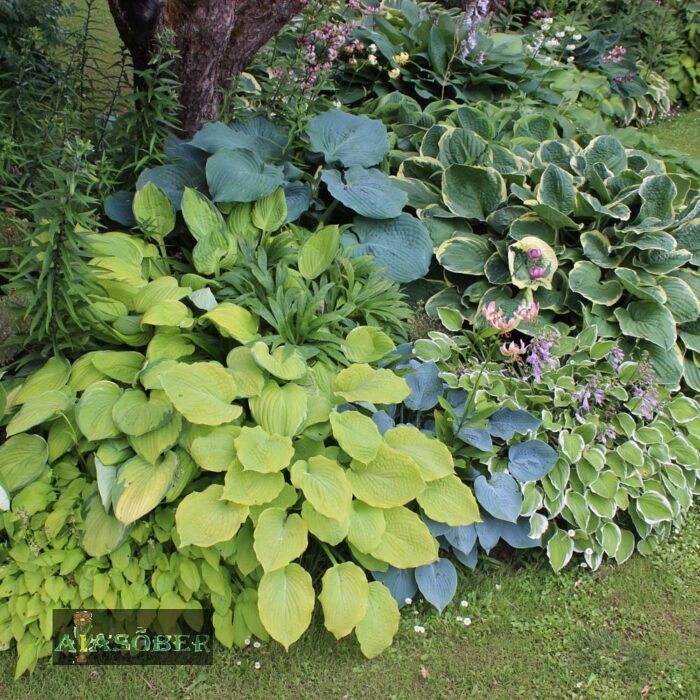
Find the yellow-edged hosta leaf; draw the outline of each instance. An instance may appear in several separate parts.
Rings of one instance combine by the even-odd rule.
[[[308,545],[308,528],[299,514],[288,514],[283,508],[268,508],[259,517],[254,534],[254,548],[257,557],[266,572],[285,567],[304,552]]]
[[[289,346],[281,346],[270,352],[268,347],[265,343],[259,342],[251,346],[251,353],[256,363],[268,372],[276,377],[286,381],[293,381],[301,378],[306,374],[307,366],[303,357],[293,348]]]
[[[356,411],[346,411],[339,413],[334,411],[330,415],[330,421],[334,437],[342,449],[355,460],[366,463],[375,458],[383,439],[377,426],[372,419]]]
[[[303,492],[306,498],[321,515],[341,521],[345,520],[350,514],[352,499],[352,491],[344,470],[338,463],[324,456],[320,455],[311,457],[307,460],[297,461],[291,469],[291,475],[292,483]]]
[[[387,587],[380,582],[369,582],[368,604],[365,616],[356,628],[356,635],[362,652],[366,658],[373,658],[380,654],[391,645],[399,627],[400,617],[398,606]]]
[[[422,493],[417,496],[417,501],[425,513],[433,520],[453,526],[465,526],[480,521],[479,507],[471,489],[466,485],[454,474],[429,482]]]
[[[71,373],[71,366],[64,358],[58,357],[52,357],[38,370],[32,373],[24,382],[13,398],[12,405],[19,405],[31,399],[49,391],[58,390],[65,386]]]
[[[273,381],[269,381],[265,386],[259,396],[252,397],[249,402],[255,422],[269,433],[286,436],[293,436],[301,429],[307,416],[307,394],[301,387],[292,383],[280,387]]]
[[[386,524],[383,509],[373,507],[359,500],[353,500],[347,535],[349,543],[362,553],[368,554],[379,546],[383,534],[386,528]]]
[[[287,436],[270,434],[260,426],[254,427],[243,427],[239,435],[235,440],[235,447],[237,458],[246,470],[251,470],[263,473],[271,473],[280,471],[289,465],[294,454],[291,437]]]
[[[224,337],[230,337],[242,343],[249,342],[258,339],[259,320],[248,311],[242,307],[229,302],[222,302],[201,317],[209,320],[215,325]]]
[[[373,460],[366,464],[356,461],[351,462],[351,469],[347,471],[347,477],[356,497],[370,505],[381,508],[390,508],[404,504],[414,499],[425,488],[425,483],[415,462],[407,455],[382,444]]]
[[[87,388],[83,393],[76,407],[75,412],[77,425],[84,436],[91,441],[101,440],[118,436],[120,431],[115,424],[112,417],[112,409],[122,395],[122,390],[114,383],[110,381],[99,381]]]
[[[116,426],[127,435],[138,436],[156,430],[166,424],[172,417],[174,410],[170,401],[163,391],[152,391],[149,397],[142,390],[126,390],[113,407],[112,412],[112,417]]]
[[[23,432],[43,423],[53,417],[68,410],[73,406],[74,394],[70,388],[64,387],[58,390],[51,390],[25,401],[18,412],[14,416],[6,428],[6,435],[11,436]]]
[[[237,389],[237,397],[242,398],[247,398],[259,395],[265,385],[265,375],[262,369],[257,364],[249,347],[245,346],[232,349],[227,356],[226,361],[227,366],[234,377]]]
[[[215,426],[231,422],[241,415],[242,409],[239,405],[230,405],[236,395],[236,387],[233,377],[223,368],[212,363],[199,362],[191,364],[179,363],[169,369],[161,375],[160,379],[163,389],[175,407],[191,423]]]
[[[127,461],[120,467],[112,491],[112,499],[115,516],[122,522],[126,524],[132,523],[155,508],[163,499],[173,483],[178,463],[178,459],[175,453],[171,451],[155,464],[151,464],[138,456]]]
[[[350,561],[341,564],[337,564],[326,571],[322,579],[322,590],[318,597],[323,610],[325,627],[338,639],[347,636],[364,618],[367,612],[369,595],[369,585],[364,571],[358,566]]]
[[[384,511],[386,528],[381,538],[379,546],[369,554],[395,567],[403,569],[421,566],[432,563],[438,559],[438,544],[431,534],[429,530],[417,514],[404,507],[388,509]]]
[[[358,402],[362,401],[377,404],[389,404],[401,402],[412,393],[406,381],[387,369],[376,369],[367,364],[356,364],[342,370],[337,376],[334,387],[334,393],[348,402]]]
[[[444,477],[454,473],[454,464],[452,455],[446,445],[412,426],[398,426],[387,431],[383,437],[388,445],[412,458],[417,465],[423,478],[426,482]]]
[[[321,515],[311,504],[309,501],[304,501],[301,510],[301,515],[308,527],[309,531],[314,537],[333,546],[337,545],[344,540],[348,533],[349,523],[349,517],[341,521]]]
[[[12,493],[32,482],[40,476],[47,464],[48,452],[47,442],[39,435],[18,434],[9,438],[0,446],[0,483],[8,493]]]
[[[231,540],[236,534],[249,515],[249,507],[226,500],[222,500],[223,486],[219,485],[211,485],[203,491],[190,493],[181,501],[176,511],[175,520],[177,529],[181,542],[180,546],[193,545],[207,547]]]
[[[352,362],[367,363],[375,362],[383,358],[395,349],[395,344],[389,336],[378,328],[370,326],[358,326],[347,335],[341,347],[348,360]]]
[[[270,636],[288,649],[291,644],[298,640],[310,624],[315,602],[315,596],[311,576],[299,564],[290,564],[286,567],[265,573],[261,579],[258,590],[258,609],[261,621]]]
[[[129,443],[137,454],[150,463],[154,463],[162,454],[162,453],[176,445],[181,432],[182,424],[182,419],[181,415],[174,412],[169,421],[159,428],[139,436],[129,436]]]
[[[236,457],[236,451],[234,442],[241,432],[241,428],[237,426],[221,426],[208,431],[206,435],[194,439],[189,450],[193,458],[200,467],[206,470],[216,472],[226,472],[233,464]]]
[[[232,467],[226,472],[224,487],[223,498],[244,505],[263,505],[271,502],[278,496],[285,486],[284,475],[280,472],[267,474],[253,471],[244,470],[241,464],[235,461]]]

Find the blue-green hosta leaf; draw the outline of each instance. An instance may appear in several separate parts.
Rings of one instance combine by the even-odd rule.
[[[405,377],[407,383],[412,392],[404,401],[405,405],[412,410],[417,411],[429,410],[433,408],[437,405],[439,398],[443,392],[443,382],[439,375],[439,369],[435,362],[426,362]]]
[[[489,431],[484,429],[477,428],[463,427],[459,428],[458,424],[454,424],[454,429],[458,437],[464,442],[484,452],[489,452],[493,449],[493,445]]]
[[[494,125],[482,111],[474,107],[464,105],[455,111],[453,119],[461,127],[475,132],[489,141],[493,139],[495,135]]]
[[[690,251],[693,255],[692,263],[695,265],[700,265],[700,218],[695,218],[685,223],[675,230],[673,234],[677,242],[678,248]]]
[[[259,154],[246,149],[220,150],[208,160],[206,166],[206,173],[209,189],[215,202],[254,202],[263,197],[269,195],[284,184],[284,177],[282,168],[265,162]]]
[[[583,153],[588,167],[597,163],[602,163],[611,171],[617,175],[627,168],[627,154],[624,147],[620,141],[614,137],[609,135],[603,135],[593,139],[586,148]]]
[[[569,274],[569,286],[572,291],[595,303],[607,306],[613,306],[622,296],[623,288],[617,280],[608,280],[601,283],[601,269],[596,265],[587,261],[578,261]]]
[[[132,209],[135,193],[127,191],[117,191],[105,199],[104,206],[105,214],[112,220],[128,228],[135,227],[137,222]]]
[[[395,186],[389,177],[376,168],[367,169],[356,165],[343,172],[331,169],[324,170],[320,179],[326,184],[331,195],[343,204],[362,216],[372,219],[392,219],[399,216],[407,201],[407,194]]]
[[[546,168],[543,174],[537,189],[537,201],[559,211],[564,214],[570,214],[574,209],[576,202],[576,189],[573,183],[573,178],[569,173],[555,165],[550,163]]]
[[[667,297],[667,305],[677,323],[687,323],[696,321],[700,315],[700,306],[697,296],[691,287],[680,278],[670,277],[664,277],[659,280],[659,285],[664,291]]]
[[[522,506],[522,496],[516,481],[507,473],[501,472],[492,475],[489,481],[483,474],[477,477],[474,483],[474,492],[481,506],[489,513],[496,518],[510,522],[516,522]]]
[[[479,545],[488,553],[497,545],[501,537],[504,523],[504,519],[495,518],[485,512],[482,515],[482,522],[475,524]]]
[[[462,526],[449,528],[445,533],[445,537],[452,547],[466,554],[472,550],[476,542],[477,536],[477,531],[475,525],[470,525],[466,526]]]
[[[447,270],[461,274],[478,275],[484,275],[486,263],[493,252],[486,236],[465,233],[459,236],[453,237],[443,242],[436,251],[438,262]]]
[[[396,218],[383,221],[377,221],[365,218],[356,218],[350,231],[342,237],[344,246],[353,245],[353,255],[370,255],[374,257],[377,265],[385,269],[388,276],[398,282],[405,283],[416,280],[427,274],[432,256],[433,247],[428,232],[419,220],[408,214],[402,214]]]
[[[293,222],[299,219],[309,208],[311,204],[311,189],[309,183],[293,182],[285,184],[284,191],[287,207],[287,215],[285,223]]]
[[[180,209],[182,196],[186,186],[202,191],[206,191],[207,181],[202,167],[195,162],[187,160],[182,160],[177,162],[145,169],[138,178],[136,185],[137,191],[150,182],[154,184],[167,195],[176,210]]]
[[[264,117],[260,116],[248,121],[235,121],[228,125],[218,122],[207,124],[196,133],[190,143],[197,148],[212,154],[222,150],[247,149],[257,153],[268,160],[278,160],[282,158],[284,149],[287,141],[285,134]]]
[[[633,270],[628,268],[619,268],[614,271],[616,276],[625,289],[634,297],[643,301],[656,302],[660,304],[664,304],[666,300],[665,294],[656,285],[656,280],[651,277],[652,287],[646,279],[642,280],[639,274]],[[643,271],[640,275],[644,276]]]
[[[672,347],[670,351],[646,340],[639,340],[638,347],[641,352],[646,352],[656,375],[657,380],[662,384],[677,387],[684,372],[684,360],[683,353],[677,344]]]
[[[638,221],[643,222],[650,218],[662,221],[670,221],[674,219],[673,203],[677,194],[677,189],[672,179],[667,175],[656,175],[645,178],[639,189],[639,195],[643,202],[639,212]]]
[[[629,336],[644,339],[666,350],[670,350],[674,346],[676,338],[676,329],[674,320],[669,310],[660,304],[652,302],[643,302],[639,301],[630,303],[626,308],[617,308],[614,312],[623,334]]]
[[[606,205],[601,204],[599,200],[591,194],[584,192],[577,192],[576,216],[592,216],[601,215],[623,221],[628,221],[631,215],[631,211],[628,206],[622,203],[616,202]]]
[[[487,422],[487,428],[491,435],[506,440],[510,440],[516,433],[525,434],[531,431],[535,431],[541,425],[542,421],[528,412],[521,409],[515,409],[505,408],[497,411],[491,415]]]
[[[501,529],[501,537],[512,547],[518,549],[532,548],[541,546],[541,539],[538,537],[530,537],[530,523],[528,518],[519,518],[516,523],[504,522]]]
[[[369,167],[381,162],[389,150],[388,140],[386,128],[381,121],[371,119],[363,115],[359,116],[334,109],[318,115],[309,121],[306,131],[312,148],[316,152],[321,153],[327,163],[340,163],[346,167],[356,166]]]
[[[389,565],[387,570],[383,572],[373,570],[372,574],[375,580],[382,583],[389,591],[399,607],[406,605],[406,600],[412,600],[418,589],[415,579],[415,571],[413,568],[407,569],[400,569]]]
[[[426,600],[430,603],[441,613],[455,595],[457,586],[457,574],[454,566],[448,558],[440,558],[437,562],[416,568],[415,577],[418,588]]]
[[[454,213],[465,218],[485,221],[488,215],[500,206],[507,198],[506,186],[502,176],[494,168],[458,165],[452,165],[445,170],[442,181],[443,198],[448,208]]]
[[[488,143],[480,136],[473,131],[457,128],[444,133],[439,142],[439,153],[438,157],[443,166],[447,167],[454,164],[461,165],[470,165],[480,161],[487,154],[489,147]]]
[[[559,455],[551,446],[539,440],[530,440],[525,442],[516,444],[510,446],[508,454],[509,461],[508,468],[512,475],[521,482],[534,481],[539,480],[553,469]]]

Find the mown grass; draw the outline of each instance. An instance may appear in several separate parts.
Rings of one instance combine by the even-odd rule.
[[[695,158],[700,158],[700,112],[683,112],[678,115],[667,120],[662,121],[648,128],[649,132],[656,136],[664,145],[684,152]]]

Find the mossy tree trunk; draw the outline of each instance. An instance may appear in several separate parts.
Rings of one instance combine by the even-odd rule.
[[[192,134],[207,120],[216,119],[221,101],[220,88],[225,88],[231,78],[244,70],[256,52],[286,24],[302,8],[303,0],[109,0],[110,9],[121,37],[131,55],[135,70],[142,70],[146,68],[154,46],[154,38],[165,29],[175,32],[175,44],[180,56],[176,69],[181,86],[180,97],[183,107],[181,126],[184,134]]]

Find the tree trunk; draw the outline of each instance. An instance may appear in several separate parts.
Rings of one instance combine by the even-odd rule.
[[[160,32],[168,29],[175,32],[175,44],[180,56],[176,68],[181,87],[179,96],[182,103],[181,130],[189,136],[200,128],[204,121],[217,119],[221,100],[220,88],[226,88],[232,77],[244,70],[256,52],[286,24],[303,6],[305,0],[109,0],[110,9],[121,37],[131,55],[135,70],[145,70],[153,49],[154,39]]]

